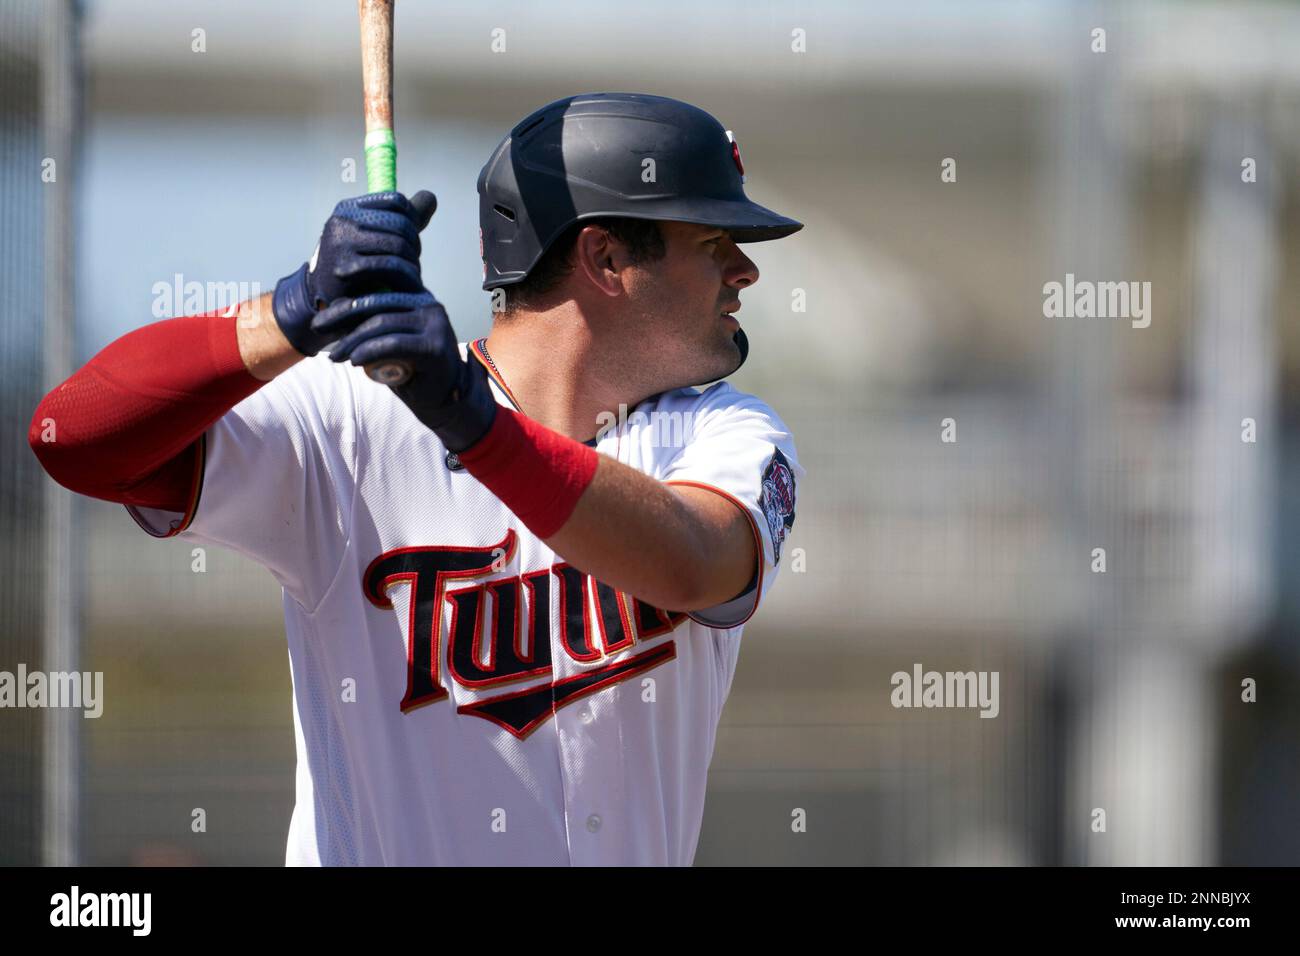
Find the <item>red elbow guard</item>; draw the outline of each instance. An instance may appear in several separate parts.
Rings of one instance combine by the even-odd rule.
[[[196,449],[191,447],[213,422],[265,383],[249,374],[241,359],[234,317],[208,314],[163,320],[133,331],[109,344],[69,379],[46,395],[35,411],[29,430],[29,444],[50,476],[70,490],[108,500],[183,511],[194,479]]]

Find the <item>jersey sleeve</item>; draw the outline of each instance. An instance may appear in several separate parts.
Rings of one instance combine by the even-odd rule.
[[[206,431],[200,440],[193,493],[186,513],[132,505],[125,506],[147,534],[227,547],[249,557],[267,568],[294,599],[311,611],[320,602],[342,563],[349,540],[357,461],[355,397],[347,366],[336,366],[324,354],[301,361],[236,405]]]
[[[793,437],[783,421],[760,399],[738,392],[724,382],[707,389],[689,408],[688,438],[681,452],[671,461],[662,480],[670,484],[685,484],[708,488],[731,500],[747,514],[758,547],[759,559],[751,584],[735,598],[714,607],[692,612],[689,617],[706,626],[725,629],[743,624],[754,613],[776,577],[786,537],[794,524],[798,486],[805,474],[797,459]]]

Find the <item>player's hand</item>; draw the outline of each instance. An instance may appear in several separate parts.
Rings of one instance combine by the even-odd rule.
[[[380,290],[416,293],[423,289],[420,268],[420,232],[427,225],[437,206],[434,194],[420,190],[409,199],[397,192],[372,193],[340,202],[327,221],[314,254],[295,273],[278,281],[273,298],[273,313],[283,333],[296,350],[307,356],[313,356],[332,341],[312,329],[312,320],[320,309],[342,297],[352,298]]]
[[[337,339],[330,350],[330,360],[361,365],[399,359],[413,368],[410,380],[391,388],[422,422],[438,435],[450,451],[459,452],[471,447],[490,428],[497,409],[482,364],[462,358],[455,333],[444,308],[427,290],[416,294],[392,292],[372,293],[356,299],[336,301],[316,316],[312,323],[313,333]]]

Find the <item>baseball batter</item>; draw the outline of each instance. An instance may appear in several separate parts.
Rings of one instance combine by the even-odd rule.
[[[53,478],[78,492],[123,503],[148,533],[233,548],[266,566],[282,586],[294,695],[298,777],[286,862],[307,865],[690,865],[696,850],[716,729],[737,661],[743,628],[775,580],[803,474],[789,430],[764,402],[721,381],[745,361],[748,344],[733,313],[759,273],[739,244],[788,236],[802,226],[746,199],[739,145],[710,114],[680,101],[640,94],[587,94],[553,102],[521,121],[492,153],[478,180],[484,284],[499,305],[487,338],[459,343],[444,310],[422,284],[419,235],[436,207],[431,194],[375,193],[339,203],[310,259],[267,296],[222,313],[178,317],[141,328],[112,343],[43,401],[32,421],[31,445]],[[414,373],[397,387],[370,381],[362,366],[387,359],[404,362]],[[41,440],[51,421],[58,440]]]

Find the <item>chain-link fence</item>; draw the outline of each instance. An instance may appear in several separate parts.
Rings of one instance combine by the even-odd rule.
[[[66,710],[28,708],[19,675],[27,671],[73,671],[77,661],[80,573],[71,544],[74,501],[60,489],[52,489],[25,443],[27,422],[43,393],[71,372],[73,256],[71,216],[75,178],[78,117],[77,4],[59,0],[3,0],[0,4],[0,262],[0,419],[6,423],[0,460],[0,668],[9,678],[10,695],[0,720],[0,863],[71,862],[75,857],[77,770],[77,725]]]

